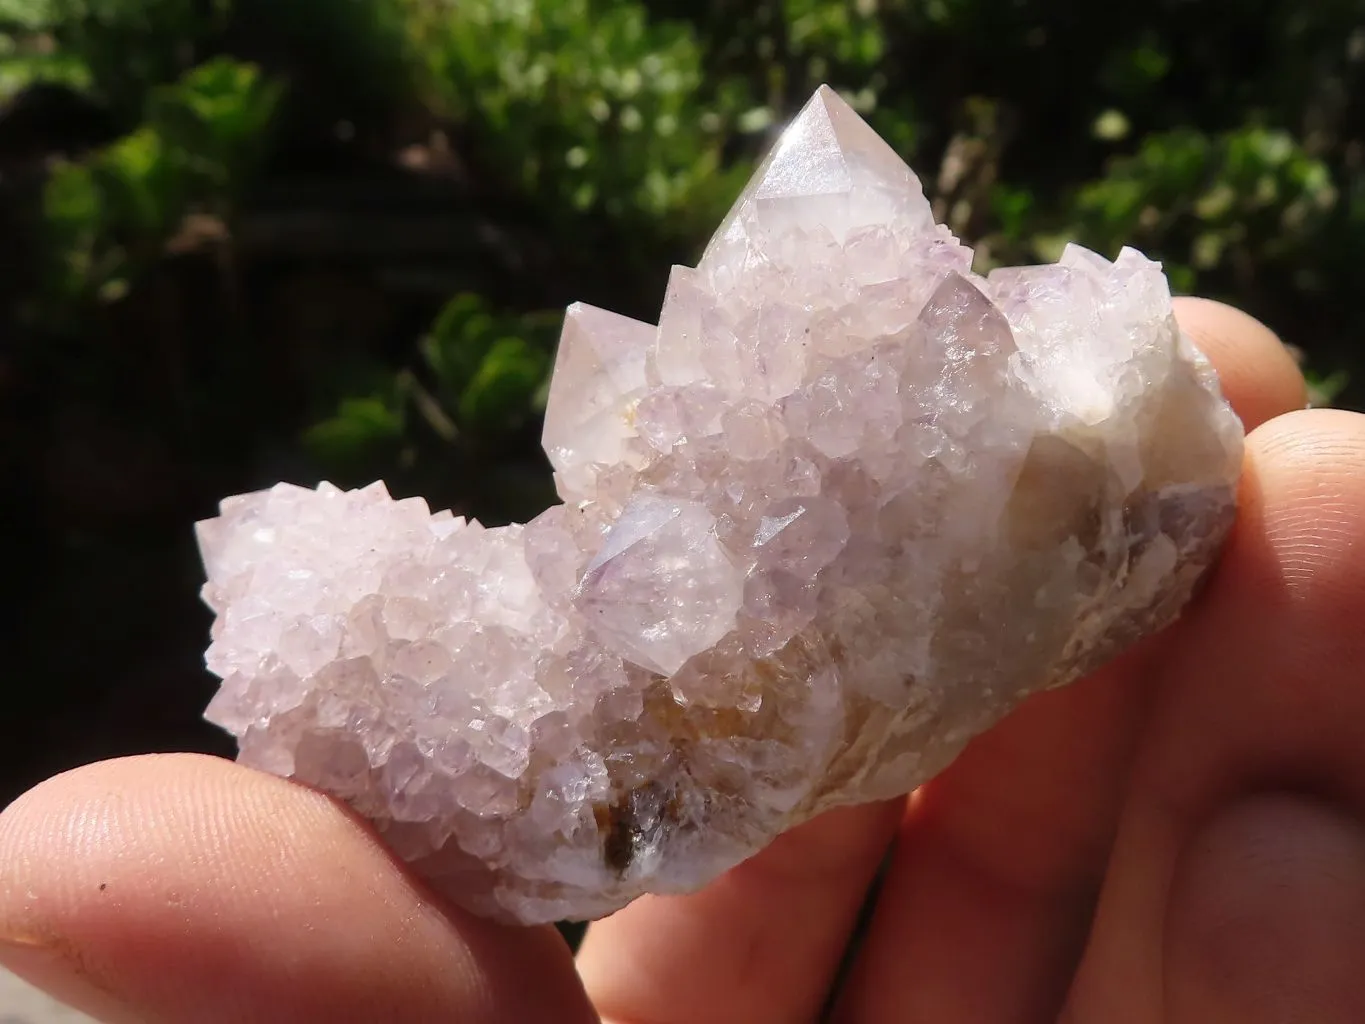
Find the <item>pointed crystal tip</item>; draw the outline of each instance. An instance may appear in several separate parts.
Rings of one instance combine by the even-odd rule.
[[[823,229],[838,239],[859,228],[883,224],[914,232],[933,230],[935,220],[918,178],[889,144],[832,88],[822,85],[786,128],[718,229],[702,260],[703,267],[732,257],[737,248],[778,249],[782,233]]]
[[[575,303],[567,311],[558,349],[544,418],[543,445],[556,473],[562,499],[571,500],[590,491],[599,468],[624,460],[634,431],[631,424],[632,406],[646,385],[644,366],[656,332],[654,326],[582,303]]]

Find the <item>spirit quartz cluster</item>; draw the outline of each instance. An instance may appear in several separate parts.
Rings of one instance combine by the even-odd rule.
[[[1113,262],[1072,246],[1056,265],[972,273],[972,252],[938,224],[910,169],[835,93],[823,88],[791,124],[693,268],[674,268],[658,327],[580,304],[567,311],[543,435],[563,501],[527,524],[489,529],[372,486],[356,491],[288,486],[228,499],[198,530],[216,620],[207,664],[224,680],[207,716],[239,738],[242,762],[320,787],[371,818],[392,848],[448,895],[479,913],[527,923],[605,915],[642,893],[692,891],[821,810],[903,794],[929,779],[1028,694],[1069,682],[1175,618],[1215,556],[1232,520],[1243,433],[1209,366],[1178,330],[1160,266],[1127,249]]]

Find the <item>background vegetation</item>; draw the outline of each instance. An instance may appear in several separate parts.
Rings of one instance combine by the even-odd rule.
[[[1071,237],[1111,254],[1128,241],[1165,260],[1177,287],[1238,302],[1306,350],[1319,398],[1359,406],[1365,249],[1365,1],[1153,0],[1140,5],[1038,0],[0,0],[0,528],[6,707],[0,718],[0,802],[37,777],[85,759],[142,749],[227,747],[198,717],[213,685],[199,665],[208,618],[194,599],[200,576],[190,526],[224,496],[284,478],[355,485],[382,475],[393,487],[494,521],[536,512],[550,497],[537,423],[562,306],[578,298],[652,319],[670,263],[691,261],[773,133],[822,80],[839,87],[918,168],[942,216],[978,246],[983,263],[1050,260]]]

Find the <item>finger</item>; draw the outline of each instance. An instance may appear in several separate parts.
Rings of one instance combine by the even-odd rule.
[[[1183,330],[1216,367],[1221,387],[1248,431],[1283,413],[1304,408],[1307,403],[1305,382],[1290,351],[1269,328],[1240,310],[1208,299],[1184,297],[1174,300],[1176,315]]]
[[[945,773],[918,793],[903,822],[870,929],[841,1000],[841,1018],[853,1021],[1029,1021],[1054,1019],[1082,949],[1112,843],[1130,764],[1150,693],[1148,663],[1165,648],[1166,638],[1157,636],[1083,682],[1033,698],[997,728],[977,739]],[[1177,300],[1176,311],[1182,327],[1206,352],[1219,374],[1225,394],[1245,423],[1253,424],[1303,406],[1302,379],[1283,345],[1263,325],[1226,306],[1201,300]]]
[[[387,855],[370,831],[330,800],[302,787],[219,760],[186,754],[105,762],[59,776],[23,796],[0,815],[0,962],[66,1001],[109,1022],[259,1022],[263,1024],[328,1021],[588,1021],[593,1019],[564,943],[550,930],[511,930],[440,905]]]
[[[1113,825],[1145,695],[1135,681],[1149,655],[1144,649],[1064,692],[1049,693],[1027,703],[1001,726],[974,742],[944,774],[916,794],[902,823],[868,933],[841,996],[837,1020],[867,1024],[886,1022],[984,1022],[1045,1021],[1054,1018],[1083,944],[1112,839]]]
[[[1163,929],[1178,863],[1196,830],[1231,799],[1266,788],[1291,788],[1322,794],[1358,816],[1365,812],[1365,751],[1360,742],[1360,723],[1365,720],[1365,630],[1365,416],[1319,410],[1282,417],[1260,428],[1249,440],[1241,513],[1228,553],[1204,600],[1177,630],[1133,775],[1131,791],[1092,935],[1071,998],[1071,1017],[1079,1024],[1157,1024],[1164,1011],[1164,979],[1172,968],[1163,945]]]
[[[604,1021],[637,1024],[727,1024],[807,1022],[815,1018],[826,998],[861,905],[900,815],[901,801],[834,811],[796,829],[700,893],[681,897],[645,897],[588,929],[577,963],[585,985]]]
[[[1165,930],[1165,1024],[1269,1024],[1297,1020],[1325,1024],[1353,1024],[1365,1019],[1365,985],[1359,970],[1365,959],[1365,828],[1354,818],[1319,802],[1272,794],[1241,801],[1218,814],[1184,849],[1174,876]]]

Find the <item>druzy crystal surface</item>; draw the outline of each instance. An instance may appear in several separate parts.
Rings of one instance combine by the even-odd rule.
[[[969,741],[1033,692],[1067,683],[1174,618],[1215,556],[1232,519],[1243,434],[1208,365],[1177,328],[1161,268],[1130,249],[1113,262],[1072,246],[1057,265],[972,273],[972,252],[936,223],[915,175],[841,99],[822,89],[790,126],[694,267],[674,269],[658,327],[578,304],[566,316],[544,428],[562,502],[527,524],[488,529],[371,486],[355,492],[287,486],[230,499],[198,529],[216,621],[207,663],[224,681],[207,715],[239,738],[243,762],[323,788],[373,820],[391,846],[448,895],[479,912],[524,923],[604,915],[642,893],[694,890],[820,810],[905,793],[943,769]]]

